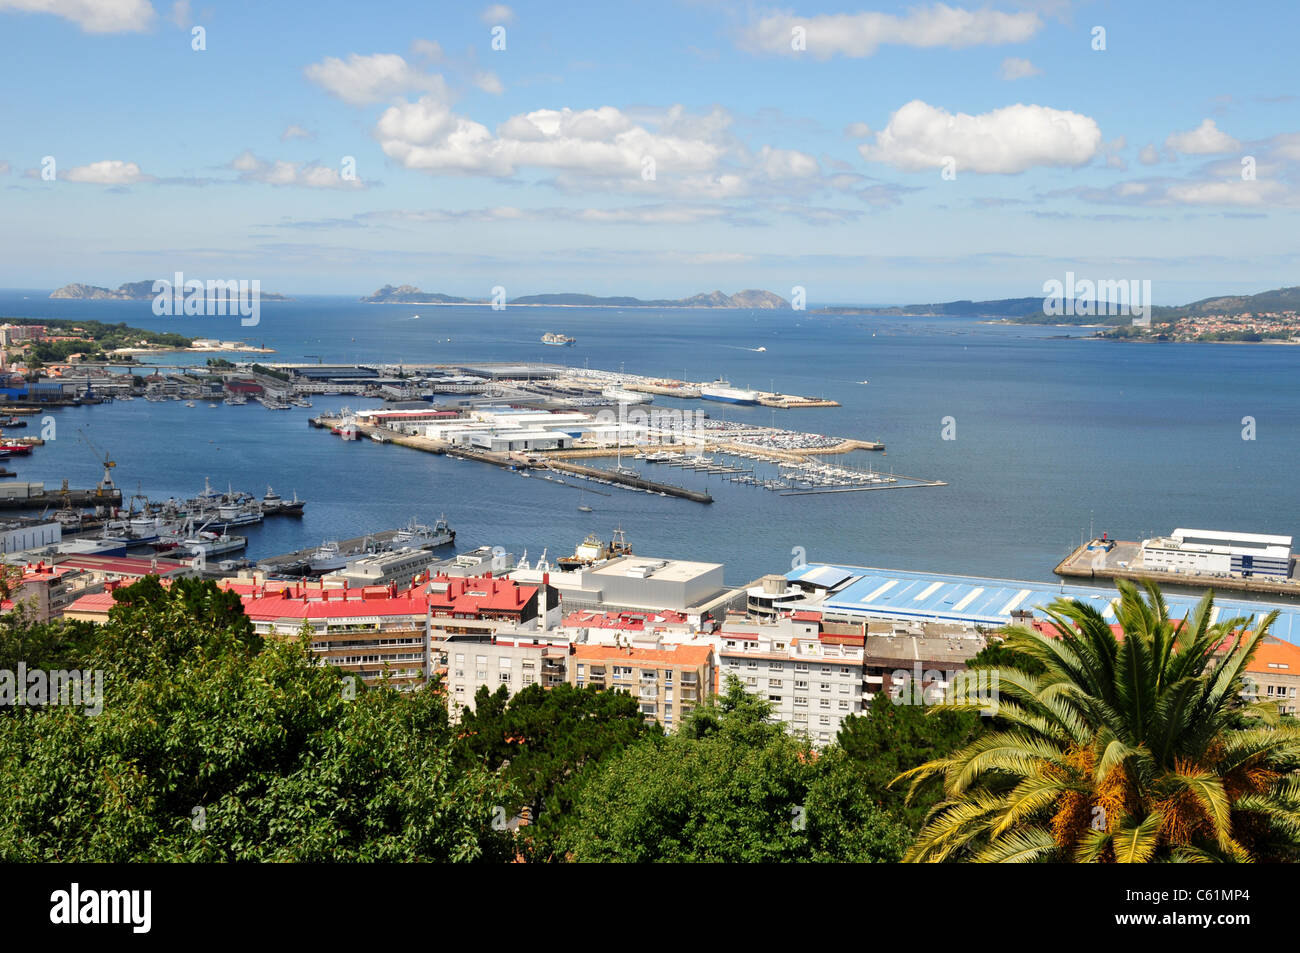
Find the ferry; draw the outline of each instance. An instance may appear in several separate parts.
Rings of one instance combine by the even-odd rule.
[[[565,335],[561,333],[549,332],[542,336],[541,341],[545,344],[553,346],[571,346],[576,342],[576,338]]]
[[[653,395],[641,392],[636,392],[612,386],[603,389],[601,393],[603,397],[611,399],[623,404],[650,404],[653,400]]]
[[[758,404],[758,391],[733,387],[728,380],[719,378],[711,383],[701,386],[700,394],[703,399],[746,405]]]

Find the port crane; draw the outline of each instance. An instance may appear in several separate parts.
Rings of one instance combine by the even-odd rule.
[[[77,428],[81,438],[98,458],[101,454],[103,458],[104,474],[96,489],[101,491],[116,490],[112,477],[112,470],[116,467],[116,463],[108,454],[104,452],[91,441],[84,428]]]

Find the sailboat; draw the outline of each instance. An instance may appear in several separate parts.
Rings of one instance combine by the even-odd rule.
[[[622,444],[620,435],[619,440],[616,465],[615,469],[617,473],[628,477],[639,478],[641,473],[632,468],[623,466],[621,460],[621,450]]]
[[[578,508],[580,512],[590,513],[593,512],[593,508],[587,505],[583,502],[585,495],[585,489],[580,492],[580,500]]]

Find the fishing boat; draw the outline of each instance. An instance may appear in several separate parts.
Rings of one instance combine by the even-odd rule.
[[[261,501],[261,506],[265,515],[273,515],[302,516],[305,502],[298,499],[295,490],[292,500],[285,500],[268,485],[266,493]]]

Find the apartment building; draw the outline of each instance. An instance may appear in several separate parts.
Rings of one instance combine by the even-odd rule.
[[[617,645],[578,644],[573,646],[569,660],[568,679],[571,684],[623,692],[636,697],[641,712],[647,721],[657,720],[669,731],[679,726],[695,707],[710,696],[715,677],[714,654],[712,647],[705,645],[682,645],[659,649],[643,649]]]
[[[1249,700],[1275,703],[1280,715],[1300,716],[1300,700],[1297,696],[1300,689],[1300,647],[1272,636],[1266,636],[1257,649],[1254,657],[1247,667],[1246,688],[1242,695]],[[1223,651],[1232,648],[1225,644]]]
[[[748,691],[770,702],[774,718],[819,746],[833,741],[844,718],[863,711],[864,691],[864,626],[855,624],[823,624],[821,613],[805,610],[774,618],[729,618],[720,631],[720,680],[734,675]]]
[[[492,694],[504,686],[511,696],[536,684],[550,689],[567,681],[568,662],[574,647],[567,643],[545,641],[532,632],[505,629],[488,641],[450,637],[436,645],[446,667],[445,678],[449,710],[454,721],[458,719],[461,709],[475,710],[475,694],[484,687]]]

